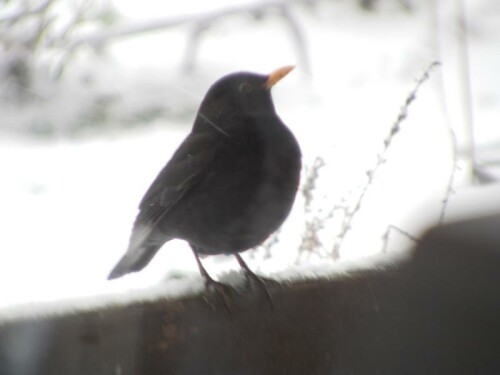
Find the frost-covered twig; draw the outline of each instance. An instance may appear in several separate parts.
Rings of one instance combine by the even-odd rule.
[[[429,77],[430,72],[437,66],[441,64],[438,62],[432,62],[427,68],[419,79],[417,79],[415,86],[410,92],[401,108],[397,117],[390,129],[388,134],[384,141],[382,150],[379,154],[376,162],[373,168],[366,172],[367,176],[367,181],[364,185],[352,209],[347,212],[341,225],[340,230],[336,236],[332,251],[332,256],[338,256],[340,249],[347,234],[351,229],[353,220],[361,208],[362,204],[370,186],[372,185],[376,174],[379,169],[385,162],[385,158],[391,144],[395,136],[400,131],[402,122],[407,118],[409,107],[416,97],[418,91],[421,86]]]

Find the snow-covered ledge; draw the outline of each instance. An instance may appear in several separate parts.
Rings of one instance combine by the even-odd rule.
[[[160,285],[153,290],[128,292],[100,299],[72,301],[66,305],[38,305],[9,316],[4,312],[0,333],[0,373],[74,374],[348,374],[499,373],[500,367],[500,293],[496,290],[500,284],[500,214],[446,225],[428,232],[415,250],[406,259],[380,258],[366,263],[328,269],[324,267],[294,269],[276,277],[282,284],[269,287],[275,304],[273,308],[259,288],[247,288],[239,273],[229,274],[224,279],[237,289],[229,313],[217,296],[204,294],[201,279],[196,278]]]

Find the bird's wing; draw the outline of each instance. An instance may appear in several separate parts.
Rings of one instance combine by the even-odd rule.
[[[160,172],[142,199],[139,206],[140,212],[136,220],[136,224],[142,224],[153,225],[163,218],[175,204],[194,186],[203,178],[212,160],[219,142],[220,136],[211,132],[205,133],[191,133],[180,146],[166,165]]]

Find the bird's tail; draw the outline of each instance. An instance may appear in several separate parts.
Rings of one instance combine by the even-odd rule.
[[[109,274],[108,279],[109,280],[121,277],[128,273],[135,272],[142,270],[150,261],[154,256],[158,250],[160,246],[150,246],[148,247],[142,247],[135,249],[126,251],[126,253],[115,266]]]
[[[156,253],[162,246],[166,242],[171,239],[147,227],[137,226],[133,230],[128,249],[124,255],[109,274],[108,279],[113,279],[121,277],[128,273],[140,271],[149,263]]]

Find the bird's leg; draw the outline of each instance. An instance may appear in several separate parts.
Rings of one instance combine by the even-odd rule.
[[[248,280],[252,279],[261,287],[270,303],[271,307],[274,307],[274,303],[271,295],[267,288],[268,284],[272,283],[276,283],[275,281],[266,279],[257,275],[251,270],[238,253],[233,254],[236,258],[239,264],[243,269]]]
[[[197,251],[195,247],[191,246],[194,255],[200,272],[205,281],[205,286],[207,289],[211,286],[221,297],[229,313],[231,313],[230,303],[230,299],[228,294],[231,290],[231,288],[213,279],[204,267],[200,259]]]

